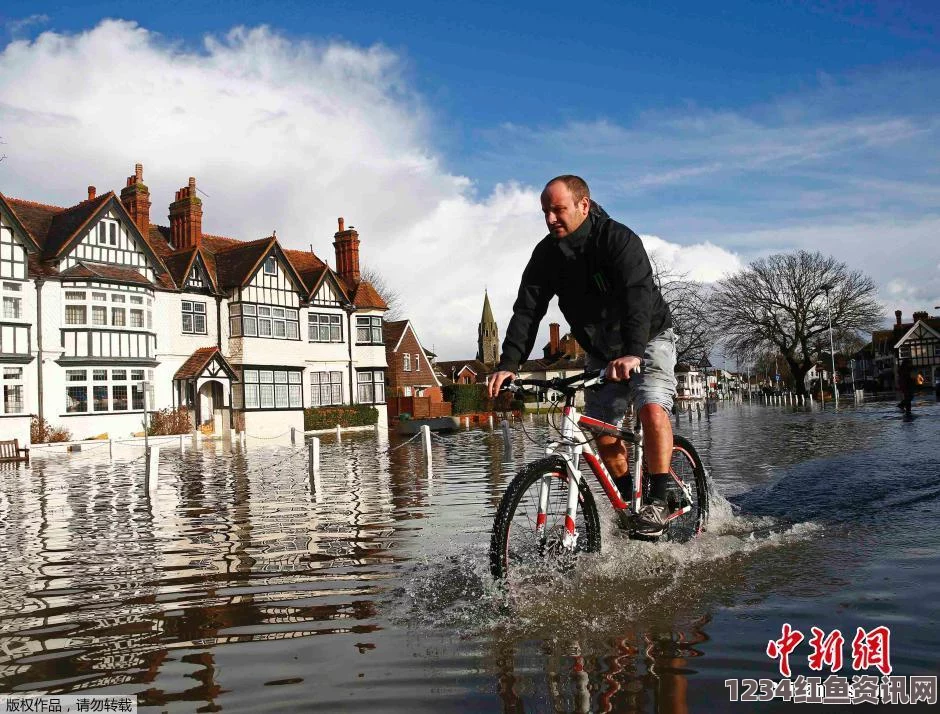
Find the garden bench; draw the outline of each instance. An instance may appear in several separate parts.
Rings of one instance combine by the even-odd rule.
[[[0,440],[0,463],[13,463],[24,462],[29,463],[29,448],[20,448],[18,444],[18,440],[14,439],[12,440]]]

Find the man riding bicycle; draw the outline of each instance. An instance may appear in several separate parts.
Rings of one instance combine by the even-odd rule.
[[[489,395],[495,397],[504,381],[512,377],[531,352],[551,297],[555,295],[577,341],[587,353],[587,369],[606,369],[606,384],[585,394],[585,414],[613,424],[621,423],[632,399],[643,427],[644,447],[651,480],[651,502],[642,507],[635,525],[638,533],[653,537],[661,535],[670,512],[667,505],[673,437],[669,415],[676,395],[676,347],[669,309],[653,280],[651,264],[639,236],[613,219],[591,198],[588,184],[578,176],[562,175],[547,182],[540,199],[549,234],[537,244],[524,271],[496,372],[488,378]],[[607,434],[597,436],[598,451],[622,494],[628,499],[631,488],[627,452],[623,441]],[[648,366],[640,370],[643,359]]]

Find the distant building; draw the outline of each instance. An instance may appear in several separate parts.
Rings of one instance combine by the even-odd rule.
[[[483,310],[481,320],[478,326],[478,350],[476,359],[486,365],[495,367],[499,360],[500,348],[498,327],[492,312],[487,292],[485,290]]]
[[[441,384],[436,375],[426,350],[422,347],[412,324],[409,320],[401,320],[383,323],[383,331],[388,368],[387,373],[387,396],[406,396],[431,397],[438,401],[442,401]]]
[[[878,391],[892,391],[896,388],[898,357],[911,360],[915,382],[919,385],[934,383],[940,375],[940,317],[931,316],[925,311],[914,312],[911,322],[902,321],[902,311],[895,310],[896,323],[889,329],[872,332],[872,341],[855,355],[855,367],[853,374],[858,382],[867,384]]]

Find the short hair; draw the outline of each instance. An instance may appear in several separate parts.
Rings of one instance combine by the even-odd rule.
[[[556,182],[561,182],[565,184],[571,193],[575,203],[579,203],[582,198],[586,198],[590,199],[590,190],[587,183],[580,177],[576,175],[567,174],[555,177],[545,184],[545,188]]]

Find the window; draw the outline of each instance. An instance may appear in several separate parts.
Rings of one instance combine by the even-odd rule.
[[[127,385],[118,385],[116,384],[112,386],[113,409],[116,411],[126,411],[128,408],[128,400]]]
[[[407,372],[411,372],[411,355],[408,353],[403,353],[403,371]]]
[[[107,302],[107,296],[105,293],[97,292],[92,292],[92,300],[96,302]]]
[[[103,306],[92,305],[92,324],[99,326],[107,326],[107,308]]]
[[[112,325],[114,326],[121,327],[125,326],[125,308],[116,308],[112,307]]]
[[[101,220],[98,225],[98,245],[117,246],[117,222],[109,220]]]
[[[143,388],[141,384],[132,384],[132,409],[137,410],[141,410],[145,409]]]
[[[182,301],[182,329],[183,333],[194,334],[207,334],[206,309],[206,304],[200,302]]]
[[[130,327],[135,328],[143,329],[144,325],[143,309],[130,309],[129,313],[130,317]]]
[[[358,403],[385,403],[385,389],[384,370],[366,370],[357,372]]]
[[[93,409],[97,412],[109,410],[108,385],[93,385]]]
[[[317,313],[310,312],[308,316],[309,341],[314,342],[343,342],[342,325],[341,315]]]
[[[230,323],[232,336],[261,337],[284,339],[299,340],[299,310],[267,305],[243,303],[230,305]]]
[[[356,317],[357,331],[357,344],[383,344],[382,327],[382,318],[377,315],[372,317]]]
[[[275,256],[270,256],[265,260],[263,270],[265,274],[270,275],[277,275],[277,262]]]
[[[132,304],[143,305],[143,295],[130,295],[130,303]]]
[[[70,413],[87,411],[87,387],[83,386],[68,386],[66,389],[66,411]]]
[[[112,294],[111,298],[112,302],[119,303],[125,303],[125,296],[120,294]]]
[[[313,407],[343,404],[342,371],[323,372],[312,372],[310,376],[311,380],[311,400],[309,404]]]
[[[68,325],[83,325],[86,321],[86,309],[84,305],[66,305],[65,322]]]
[[[414,371],[419,373],[420,369],[420,364],[419,353],[415,353],[414,358]]]
[[[298,370],[248,369],[243,371],[241,400],[235,392],[237,408],[243,398],[244,409],[277,409],[302,408],[302,373]]]
[[[12,229],[5,227],[0,227],[0,276],[5,278],[26,279],[26,252],[14,237]]]
[[[22,299],[8,296],[3,296],[3,317],[9,319],[20,319],[21,315],[21,300]]]
[[[23,367],[3,367],[2,376],[3,405],[0,413],[11,414],[23,413],[25,411],[24,402]]]

